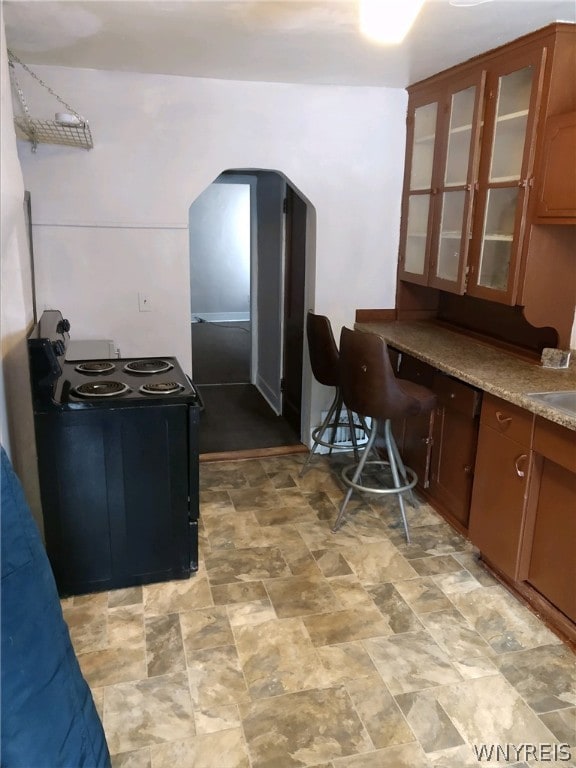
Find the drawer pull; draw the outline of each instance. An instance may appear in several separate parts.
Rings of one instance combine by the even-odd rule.
[[[515,468],[517,476],[521,478],[525,477],[525,470],[521,469],[520,466],[521,462],[524,462],[527,458],[527,454],[519,455],[515,461]]]
[[[501,411],[496,411],[496,418],[498,422],[502,425],[510,423],[512,421],[512,417],[507,417],[503,415]]]

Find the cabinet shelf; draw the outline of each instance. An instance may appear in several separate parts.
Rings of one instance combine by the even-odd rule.
[[[484,240],[493,241],[500,241],[511,242],[513,239],[513,235],[505,234],[507,235],[501,234],[484,234]]]
[[[435,140],[435,134],[430,134],[423,136],[414,138],[414,143],[416,144],[429,143],[433,143]]]
[[[521,110],[511,113],[500,115],[496,117],[496,122],[499,123],[508,121],[527,117],[529,113],[527,109],[525,110]]]
[[[458,126],[451,128],[449,132],[451,134],[449,135],[456,134],[471,131],[472,127],[471,123],[466,125]]]

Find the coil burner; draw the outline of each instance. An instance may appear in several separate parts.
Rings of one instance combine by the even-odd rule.
[[[153,395],[167,395],[181,392],[185,388],[177,382],[154,382],[142,385],[139,389],[141,393]]]
[[[150,360],[137,360],[129,362],[124,366],[124,370],[131,373],[147,375],[163,373],[173,368],[172,363],[161,359],[152,359]]]
[[[131,390],[126,383],[115,381],[96,381],[94,382],[87,382],[79,385],[72,390],[73,393],[81,397],[91,398],[112,397],[116,397],[124,394]]]
[[[96,375],[101,374],[106,374],[112,372],[116,367],[114,363],[106,361],[90,361],[78,364],[75,368],[76,371],[83,373]]]

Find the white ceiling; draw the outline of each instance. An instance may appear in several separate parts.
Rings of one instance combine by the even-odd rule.
[[[447,0],[428,0],[407,39],[398,47],[382,47],[360,37],[356,0],[93,0],[4,0],[3,7],[8,47],[25,63],[180,75],[219,79],[296,83],[403,87],[556,20],[576,22],[576,0],[493,0],[470,8],[452,7]]]

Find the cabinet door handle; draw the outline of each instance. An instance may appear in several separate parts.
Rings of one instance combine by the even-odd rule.
[[[512,421],[512,417],[505,417],[500,411],[496,411],[496,418],[498,422],[502,425],[510,423]]]
[[[517,476],[521,478],[525,477],[525,470],[520,468],[520,463],[525,461],[527,458],[527,454],[522,454],[516,458],[515,463],[515,468]]]

